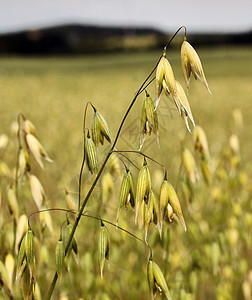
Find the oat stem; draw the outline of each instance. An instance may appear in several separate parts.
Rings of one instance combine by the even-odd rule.
[[[133,153],[138,154],[152,161],[160,166],[164,169],[165,173],[167,173],[166,167],[151,157],[147,155],[140,151],[136,150],[114,150],[116,151],[112,151],[119,154],[124,153]]]
[[[105,167],[107,162],[114,150],[121,132],[123,125],[136,101],[138,97],[143,91],[146,84],[149,80],[156,69],[160,60],[162,59],[163,54],[162,54],[154,67],[137,91],[128,108],[124,115],[119,127],[114,141],[112,145],[110,150],[105,158],[103,163],[93,183],[84,199],[82,204],[78,211],[77,217],[73,226],[65,251],[65,255],[67,255],[75,232],[89,198],[93,191]],[[50,300],[56,284],[58,276],[56,271],[50,287],[47,297],[48,300]],[[80,204],[81,192],[81,180],[84,166],[85,156],[85,149],[84,152],[79,178],[79,202]],[[180,30],[186,27],[181,26],[175,33],[165,47],[165,50]],[[84,143],[85,141],[85,131],[84,133]],[[86,114],[86,108],[85,110],[85,116]],[[85,148],[85,143],[83,147]],[[85,127],[85,123],[83,126]],[[86,107],[87,109],[87,104]]]

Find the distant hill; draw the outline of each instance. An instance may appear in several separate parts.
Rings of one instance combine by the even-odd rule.
[[[146,49],[162,48],[170,37],[160,31],[147,28],[128,28],[100,27],[77,25],[62,25],[53,27],[8,34],[0,35],[0,54],[44,55],[53,54],[76,54],[100,52],[134,50],[138,49],[142,50]],[[242,34],[196,34],[190,35],[190,42],[194,44],[201,45],[244,44],[252,45],[252,32],[247,32]]]

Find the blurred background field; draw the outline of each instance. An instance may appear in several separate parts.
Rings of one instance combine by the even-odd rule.
[[[220,172],[216,172],[212,185],[207,186],[202,179],[197,185],[193,199],[186,199],[180,187],[186,176],[184,168],[179,175],[181,159],[181,141],[193,152],[192,139],[176,109],[172,100],[163,95],[158,109],[160,132],[160,150],[153,136],[148,137],[142,151],[158,160],[167,167],[169,181],[175,186],[179,179],[178,191],[183,211],[188,227],[188,232],[184,233],[176,221],[164,227],[164,239],[160,240],[155,226],[150,227],[149,242],[154,250],[154,256],[165,275],[174,299],[250,299],[251,287],[251,234],[252,218],[251,195],[251,139],[252,49],[247,47],[198,48],[212,95],[208,94],[203,85],[191,78],[189,100],[196,123],[203,127],[207,135],[212,158]],[[157,61],[162,50],[154,51],[99,54],[73,57],[0,57],[0,64],[0,134],[7,134],[10,140],[6,150],[1,150],[0,162],[6,161],[10,169],[14,169],[17,147],[17,141],[11,130],[11,124],[21,112],[36,126],[39,139],[55,163],[46,163],[44,173],[32,160],[32,171],[42,182],[47,198],[47,207],[66,207],[64,189],[68,189],[73,197],[77,200],[77,185],[83,150],[82,126],[84,109],[87,101],[91,101],[104,116],[114,137],[124,113],[138,88]],[[109,226],[111,245],[110,270],[106,267],[103,281],[99,277],[97,250],[97,233],[99,225],[97,221],[83,219],[77,232],[79,251],[79,263],[69,262],[70,272],[65,271],[62,279],[55,288],[54,300],[65,294],[70,299],[149,299],[148,284],[146,276],[146,266],[149,253],[148,248],[136,240]],[[64,220],[63,213],[51,213],[54,226],[54,235],[46,229],[42,238],[39,234],[38,216],[31,223],[40,241],[40,258],[37,263],[37,278],[41,291],[45,294],[55,271],[54,262],[54,251],[59,234],[59,226]],[[88,205],[88,209],[100,212],[105,219],[115,222],[119,188],[123,172],[121,164],[120,174],[113,177],[114,185],[108,199],[104,199],[101,183],[96,187],[94,195]],[[130,150],[139,148],[139,133],[143,94],[139,98],[123,128],[117,148]],[[234,172],[230,168],[228,147],[231,134],[237,134],[240,142],[240,152],[241,162]],[[1,236],[1,260],[11,247],[12,235],[11,217],[7,215]],[[176,78],[184,85],[180,62],[180,51],[179,46],[167,51],[167,56],[173,68]],[[134,214],[130,207],[121,217],[119,224],[143,239],[143,230],[138,230],[134,224]],[[20,212],[24,210],[28,214],[36,209],[26,184],[21,189]],[[150,162],[153,185],[158,196],[162,170]],[[243,128],[238,129],[234,126],[233,109],[239,109],[243,116]],[[6,209],[5,179],[2,179],[2,209]],[[109,146],[106,142],[99,150],[100,164]],[[85,183],[87,187],[92,183],[93,177],[85,172]],[[143,159],[130,156],[139,168]],[[155,99],[155,91],[153,83],[147,90]],[[93,113],[89,109],[88,120],[89,125]],[[132,169],[136,181],[138,171]]]

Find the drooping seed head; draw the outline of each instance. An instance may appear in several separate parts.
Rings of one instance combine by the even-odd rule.
[[[48,155],[43,147],[36,137],[29,133],[26,136],[26,141],[28,148],[31,152],[38,163],[43,170],[44,168],[44,164],[43,166],[42,158],[43,158],[47,161],[52,163],[53,161]]]
[[[110,144],[112,140],[110,132],[106,121],[102,115],[101,113],[96,110],[95,111],[95,112],[92,119],[91,130],[92,138],[96,147],[100,142],[103,146],[104,138],[105,137]]]
[[[22,148],[19,153],[19,171],[21,176],[25,175],[26,173],[30,171],[30,161],[29,156],[26,150]]]
[[[16,254],[18,251],[18,247],[22,239],[26,233],[28,229],[28,219],[26,215],[24,214],[22,214],[19,218],[17,223],[16,230],[16,237],[15,250]]]
[[[63,242],[64,241],[60,238],[57,243],[55,253],[55,257],[56,269],[58,276],[62,276],[61,275],[63,271],[64,266],[65,252],[65,248]]]
[[[0,274],[1,284],[1,288],[4,284],[9,290],[10,292],[12,289],[11,282],[10,284],[8,273],[4,264],[0,259]]]
[[[175,215],[177,216],[185,232],[187,229],[184,218],[182,212],[179,200],[176,192],[172,185],[169,182],[168,185],[168,196],[169,194],[168,202],[171,206]]]
[[[146,160],[144,160],[144,163],[142,167],[139,172],[137,183],[136,194],[136,210],[135,223],[137,223],[137,220],[140,207],[143,201],[148,205],[150,196],[151,194],[151,178],[150,171],[147,164]]]
[[[101,227],[99,232],[98,243],[98,254],[100,266],[101,278],[103,278],[103,272],[105,261],[105,259],[109,260],[109,238],[108,231],[105,225],[101,221]]]
[[[17,223],[18,219],[19,211],[19,208],[15,193],[12,187],[11,186],[8,190],[7,195],[8,200],[8,204],[9,210],[11,215],[13,215]]]
[[[162,225],[165,214],[165,212],[167,208],[169,195],[168,192],[168,182],[165,175],[164,181],[162,183],[160,190],[159,208],[159,212],[158,215],[159,217],[158,228],[160,235],[161,238],[162,236]]]
[[[25,236],[25,252],[27,263],[28,266],[32,274],[32,270],[34,262],[34,253],[35,255],[34,247],[34,238],[33,233],[31,229],[28,229],[28,230]]]
[[[156,288],[154,280],[153,266],[153,262],[151,258],[148,260],[147,269],[147,276],[149,288],[151,295],[151,299],[153,300],[154,298],[155,293],[156,295]]]
[[[197,53],[193,47],[185,40],[184,40],[181,47],[181,61],[183,74],[187,85],[187,89],[189,89],[189,85],[191,73],[194,75],[195,79],[199,79],[204,85],[207,89],[210,94],[212,93],[209,89],[207,81],[205,77],[201,62],[199,57]]]
[[[27,134],[31,134],[32,135],[35,137],[37,136],[36,131],[36,129],[34,125],[30,120],[26,119],[23,123],[22,125],[22,129],[25,135]]]
[[[29,299],[32,292],[33,282],[31,274],[27,265],[24,270],[23,275],[21,279],[22,287],[22,292],[24,300],[28,300]]]
[[[128,204],[128,198],[130,195],[130,185],[129,178],[127,170],[123,178],[121,185],[119,199],[117,213],[116,222],[118,225],[118,222],[121,210],[124,206],[127,210]]]
[[[181,116],[185,122],[187,128],[190,133],[191,131],[188,122],[188,118],[190,119],[194,127],[195,125],[193,117],[189,103],[186,95],[183,89],[183,88],[179,82],[175,80],[176,88],[176,93],[173,94],[173,98],[176,106]]]
[[[153,216],[154,200],[154,193],[151,189],[151,194],[150,198],[149,205],[144,205],[144,230],[145,242],[147,242],[148,228],[150,224],[151,224],[153,220]]]
[[[240,150],[239,139],[237,135],[236,134],[232,134],[229,139],[229,145],[233,154],[235,155],[239,155]]]
[[[167,300],[171,300],[170,292],[169,291],[166,281],[162,272],[158,265],[157,265],[153,260],[152,265],[154,280],[155,284],[161,292],[163,292]]]
[[[43,203],[44,205],[46,201],[45,193],[42,185],[38,178],[34,175],[30,174],[29,177],[29,181],[30,187],[34,202],[35,202],[39,210],[41,209]]]
[[[165,59],[164,55],[160,60],[157,67],[156,72],[156,101],[155,108],[157,108],[161,95],[163,89],[164,73],[164,67],[163,60]]]
[[[98,170],[98,164],[97,151],[94,143],[92,139],[89,135],[89,132],[85,140],[86,156],[86,160],[88,168],[92,175],[93,173],[96,174],[97,174]]]
[[[204,158],[209,159],[210,157],[208,145],[207,138],[203,128],[198,125],[194,127],[193,134],[193,142],[195,150],[196,150],[201,154],[202,158]]]
[[[166,83],[170,93],[174,94],[176,91],[176,87],[174,74],[171,66],[167,58],[164,58],[163,62],[164,70],[164,79]]]
[[[16,273],[16,279],[17,283],[18,283],[21,277],[24,270],[23,266],[24,262],[26,266],[26,242],[25,237],[24,237],[21,242],[18,254],[17,262]]]
[[[182,157],[183,163],[187,172],[189,178],[192,183],[195,184],[199,177],[197,166],[194,158],[190,150],[186,148],[183,150]]]
[[[73,198],[69,193],[68,190],[65,189],[65,199],[68,209],[73,211],[77,211],[77,206],[76,202]],[[76,219],[76,215],[74,214],[70,214],[70,216],[74,219]]]

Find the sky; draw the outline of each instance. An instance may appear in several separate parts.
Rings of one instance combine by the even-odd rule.
[[[173,32],[182,25],[185,25],[190,32],[239,32],[252,30],[252,0],[210,0],[206,1],[202,0],[130,0],[0,0],[0,33],[4,33],[26,29],[35,29],[55,25],[75,23],[103,26],[126,26],[149,27],[161,30],[165,32]]]

